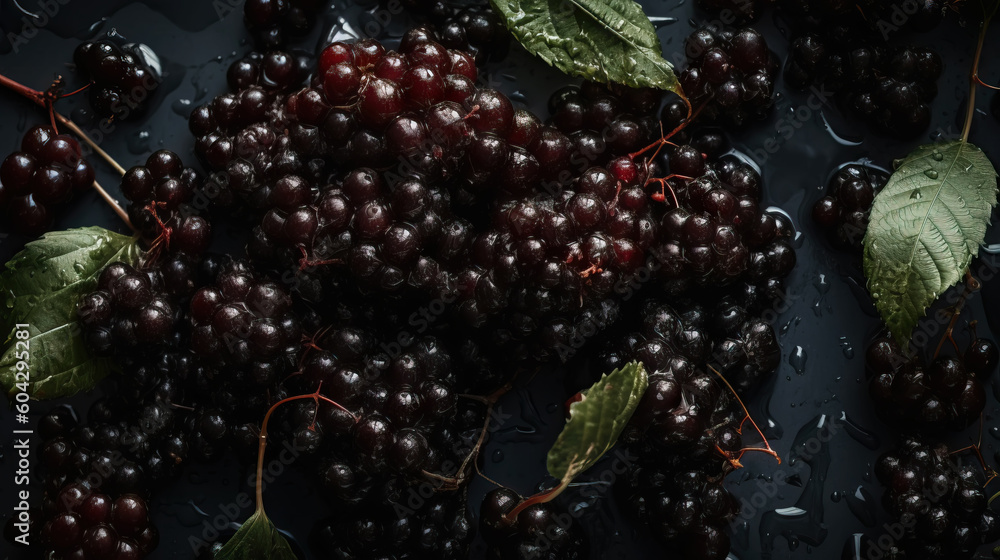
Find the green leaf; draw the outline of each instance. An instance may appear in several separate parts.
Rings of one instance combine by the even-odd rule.
[[[262,509],[258,509],[240,528],[232,538],[214,556],[214,560],[298,560],[295,554]]]
[[[592,466],[613,446],[639,403],[648,385],[647,373],[640,362],[631,362],[622,368],[603,375],[599,381],[582,393],[582,399],[570,405],[570,418],[547,455],[547,469],[552,476],[565,482]]]
[[[997,176],[993,165],[978,147],[963,141],[921,146],[899,162],[888,183],[875,198],[864,243],[864,268],[869,290],[877,308],[895,338],[905,347],[914,327],[929,305],[948,288],[960,280],[984,239],[992,208],[997,203]]]
[[[6,268],[0,275],[0,328],[4,334],[3,350],[0,356],[0,384],[10,397],[24,388],[32,399],[47,399],[70,395],[92,387],[110,371],[110,361],[93,357],[85,347],[77,321],[76,306],[81,297],[95,288],[98,275],[111,262],[122,261],[135,265],[139,259],[139,251],[135,239],[96,227],[46,233],[41,239],[30,242],[6,264]],[[17,344],[17,324],[26,324],[27,333],[29,379],[18,378],[16,366],[25,349]]]
[[[661,46],[654,27],[639,4],[631,0],[491,0],[494,9],[499,13],[514,36],[529,52],[538,56],[551,65],[571,75],[606,83],[615,82],[634,87],[651,87],[683,94],[671,64],[663,58]]]

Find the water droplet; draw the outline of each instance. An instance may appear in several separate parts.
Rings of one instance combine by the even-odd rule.
[[[1000,426],[994,426],[989,429],[989,431],[990,435],[997,439],[1000,439]]]
[[[678,19],[674,17],[654,16],[649,16],[650,22],[658,29],[667,25],[674,23],[678,21]]]
[[[850,511],[867,527],[874,527],[876,523],[875,501],[871,493],[862,486],[858,486],[854,493],[845,495],[846,502]]]
[[[879,551],[878,544],[863,533],[855,533],[847,538],[841,556],[842,560],[864,560],[869,558],[872,550]]]
[[[934,149],[932,153],[932,158],[936,161],[942,161],[944,157],[942,153],[937,149]]]
[[[513,92],[509,95],[509,99],[516,103],[528,104],[528,98],[526,94],[519,90]]]
[[[504,453],[500,450],[499,449],[494,451],[492,455],[492,459],[494,463],[499,463],[503,461],[504,457]]]
[[[171,104],[171,108],[174,113],[188,119],[192,111],[193,102],[189,99],[181,98],[176,100]]]
[[[909,198],[912,200],[918,200],[922,198],[922,194],[920,190],[919,189],[915,189],[911,194]]]
[[[840,492],[836,491],[835,491],[831,493],[830,499],[835,503],[841,502],[840,501],[842,497]]]
[[[779,330],[779,336],[783,336],[786,335],[792,326],[797,326],[801,321],[801,317],[795,316],[784,323]]]
[[[825,274],[819,274],[817,281],[813,283],[818,292],[822,295],[828,293],[830,289],[830,285]]]
[[[130,153],[138,155],[144,155],[150,151],[150,132],[147,130],[139,130],[130,135],[127,142],[127,148]]]
[[[851,343],[846,339],[848,338],[843,336],[839,338],[840,342],[840,346],[843,354],[847,359],[853,359],[855,354],[854,349]]]
[[[927,177],[935,181],[938,177],[938,173],[937,171],[932,169],[927,169],[924,173]]]
[[[874,450],[880,448],[880,442],[877,435],[861,426],[847,415],[846,412],[842,411],[839,420],[844,426],[849,435],[854,439],[869,449]]]
[[[74,269],[76,272],[81,274],[85,272],[85,268],[86,268],[83,263],[78,262],[74,264]]]

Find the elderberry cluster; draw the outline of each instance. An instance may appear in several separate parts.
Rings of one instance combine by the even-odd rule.
[[[638,151],[660,137],[659,124],[655,116],[662,95],[654,90],[608,87],[592,82],[586,82],[581,86],[566,86],[556,91],[549,99],[548,107],[551,118],[551,124],[570,138],[579,157],[594,165],[607,165],[612,160]]]
[[[181,314],[166,292],[162,276],[158,270],[139,272],[126,263],[116,262],[106,267],[100,275],[96,291],[85,296],[78,305],[77,311],[89,346],[97,355],[106,356],[116,353],[144,352],[172,344]]]
[[[512,560],[524,558],[547,560],[584,560],[589,557],[589,543],[586,535],[574,517],[558,510],[549,503],[534,504],[522,509],[512,519],[510,515],[523,499],[510,489],[498,488],[488,493],[480,507],[479,528],[481,534],[489,547],[487,557],[496,560]]]
[[[840,246],[860,252],[867,229],[870,211],[875,195],[885,186],[889,178],[888,173],[874,167],[857,164],[848,164],[837,171],[829,182],[826,195],[815,204],[812,211],[812,217],[817,224],[826,230],[832,240]]]
[[[875,466],[875,474],[885,489],[882,502],[903,533],[890,552],[893,558],[941,560],[959,560],[972,558],[981,545],[996,541],[1000,536],[1000,519],[988,506],[980,466],[959,465],[945,444],[929,444],[916,437],[908,437],[901,440],[896,449],[881,456]]]
[[[688,66],[680,73],[679,80],[692,105],[696,107],[705,104],[701,113],[705,119],[730,123],[739,126],[749,121],[761,119],[768,113],[774,102],[774,81],[778,68],[777,58],[769,49],[763,36],[751,27],[735,30],[704,27],[692,33],[685,41],[685,53]]]
[[[734,419],[729,395],[705,365],[714,346],[704,330],[698,329],[704,319],[703,310],[696,306],[680,313],[667,305],[657,305],[650,303],[641,316],[645,329],[641,332],[628,334],[602,352],[598,361],[601,371],[610,371],[634,360],[641,362],[651,374],[648,388],[623,436],[630,443],[642,442],[654,448],[681,454],[687,460],[707,463],[721,450],[735,452],[740,448],[740,436],[732,423]],[[773,332],[764,328],[753,345],[764,345],[767,355],[766,371],[755,372],[758,377],[773,370],[777,356]],[[737,382],[741,381],[739,370],[728,374]],[[750,379],[743,378],[746,387]]]
[[[926,47],[889,47],[874,40],[868,40],[849,27],[834,26],[825,32],[808,33],[793,40],[790,55],[785,67],[785,78],[792,87],[801,88],[815,85],[835,94],[842,104],[881,133],[902,138],[912,138],[927,128],[930,122],[930,104],[937,95],[937,81],[942,72],[943,63],[939,55]]]
[[[981,380],[992,374],[1000,358],[996,345],[990,340],[975,337],[962,357],[939,356],[926,365],[918,356],[907,356],[893,338],[879,338],[872,342],[867,351],[866,366],[873,376],[869,389],[879,414],[888,421],[910,426],[919,426],[926,429],[961,429],[978,420],[986,404],[986,393]]]
[[[290,38],[303,36],[308,32],[324,4],[319,0],[249,0],[244,3],[244,24],[260,48],[266,51],[282,48]]]
[[[161,79],[159,67],[154,68],[146,60],[151,56],[155,59],[145,46],[132,43],[121,46],[109,40],[86,42],[79,45],[74,52],[73,59],[77,69],[91,84],[88,89],[91,108],[99,117],[123,120],[133,117],[142,112],[150,95],[159,85]]]
[[[139,229],[146,239],[155,240],[162,236],[162,241],[172,250],[197,255],[205,251],[210,240],[211,226],[207,219],[195,214],[188,204],[193,200],[199,181],[197,171],[185,166],[177,155],[167,150],[158,150],[149,156],[144,165],[131,167],[123,176],[121,184],[122,193],[129,202],[127,209],[132,224]]]
[[[666,548],[679,551],[680,556],[686,560],[723,560],[729,557],[730,545],[729,527],[741,509],[741,503],[723,486],[721,478],[711,477],[701,470],[678,467],[665,467],[651,459],[643,463],[632,465],[625,477],[615,487],[616,495],[634,522],[645,524]]]
[[[501,18],[497,15],[488,2],[479,0],[460,6],[454,6],[443,0],[403,0],[404,7],[425,18],[434,29],[439,42],[448,48],[466,52],[473,56],[478,65],[502,60],[508,52],[510,41],[510,35]]]
[[[658,273],[670,292],[679,293],[698,285],[725,285],[746,279],[758,285],[772,298],[779,298],[783,290],[783,279],[795,265],[796,257],[791,242],[792,231],[784,220],[760,209],[761,178],[755,169],[734,155],[726,155],[712,162],[691,145],[680,145],[670,153],[668,162],[669,176],[653,179],[661,192],[656,196],[672,207],[663,214],[659,238],[655,252],[661,265]]]
[[[685,383],[692,383],[691,387],[713,385],[711,373],[704,371],[709,366],[720,372],[739,393],[747,394],[778,366],[780,351],[772,326],[753,315],[753,307],[747,308],[746,299],[734,291],[717,299],[714,308],[708,308],[691,300],[682,300],[673,304],[652,300],[646,301],[639,317],[643,329],[625,336],[618,345],[607,349],[602,356],[602,369],[617,368],[633,360],[641,361],[649,372],[668,373],[678,378],[661,387],[651,380],[650,388],[655,390],[653,395],[641,404],[636,415],[648,421],[666,415],[678,405]],[[701,413],[710,414],[709,406],[701,405]],[[710,424],[705,423],[691,433],[700,432]]]
[[[166,394],[156,390],[156,397],[145,399],[138,405],[111,398],[100,399],[91,406],[85,423],[79,422],[74,411],[66,406],[55,408],[39,421],[39,433],[42,439],[39,455],[45,482],[45,496],[41,509],[43,520],[39,536],[48,558],[102,560],[117,558],[140,558],[151,552],[158,542],[158,531],[149,519],[148,504],[149,491],[175,474],[186,453],[185,441],[176,433],[172,408],[161,398]]]
[[[9,154],[0,165],[0,206],[11,230],[28,235],[38,235],[50,227],[54,219],[53,210],[72,199],[74,195],[90,188],[94,181],[94,172],[90,164],[83,158],[80,144],[70,136],[56,133],[52,128],[45,126],[34,126],[27,131],[21,141],[21,150]]]
[[[436,558],[443,560],[464,560],[468,557],[470,545],[476,533],[474,524],[466,505],[465,492],[443,492],[424,499],[419,492],[423,488],[393,477],[368,499],[317,524],[310,535],[310,545],[325,558],[343,559],[388,557],[401,559]],[[400,516],[399,511],[413,511],[412,515]],[[416,511],[410,509],[415,505],[420,505]]]
[[[301,329],[299,321],[292,310],[292,300],[280,285],[259,275],[246,262],[235,260],[223,265],[212,284],[199,289],[191,299],[189,316],[192,326],[190,344],[192,351],[215,371],[213,375],[227,377],[229,382],[245,385],[247,391],[272,385],[294,370],[297,362],[301,339]]]

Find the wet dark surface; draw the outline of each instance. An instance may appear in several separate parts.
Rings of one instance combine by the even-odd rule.
[[[881,326],[864,291],[859,258],[833,250],[808,217],[834,169],[847,162],[863,159],[884,168],[919,144],[959,136],[968,92],[967,79],[976,28],[952,17],[931,34],[900,34],[892,40],[933,46],[946,61],[930,129],[918,139],[906,143],[873,136],[857,123],[846,121],[836,107],[810,109],[810,93],[789,93],[780,79],[778,106],[769,119],[731,136],[735,146],[761,165],[767,204],[787,213],[801,234],[797,241],[798,265],[789,280],[786,304],[771,314],[783,348],[782,364],[774,378],[748,405],[783,463],[762,454],[745,456],[745,468],[728,476],[727,485],[745,501],[743,517],[734,526],[733,557],[743,560],[801,558],[836,559],[861,532],[876,540],[885,533],[879,486],[872,473],[872,464],[897,436],[874,416],[862,365],[866,344]],[[145,116],[93,135],[125,168],[143,161],[147,153],[165,146],[194,163],[193,142],[185,121],[191,109],[225,90],[225,67],[249,49],[239,0],[151,0],[142,4],[115,0],[50,0],[44,4],[60,7],[55,16],[29,20],[11,0],[0,0],[0,73],[41,90],[59,73],[68,76],[70,89],[77,81],[68,65],[79,41],[114,29],[127,39],[148,44],[160,57],[166,74]],[[480,460],[486,475],[525,494],[543,482],[545,454],[562,425],[562,402],[581,386],[561,372],[543,372],[500,401],[501,418]],[[233,505],[241,492],[251,493],[248,468],[232,459],[192,470],[156,496],[151,507],[163,539],[153,558],[188,558],[193,539],[213,540],[213,520],[231,530],[251,512]],[[614,471],[612,456],[580,478],[581,485],[596,481],[598,499],[582,507],[579,489],[566,491],[559,502],[581,513],[597,558],[663,558],[650,536],[623,521],[600,474]],[[293,464],[269,485],[265,497],[269,516],[303,546],[313,521],[322,518],[328,507],[301,482]],[[516,49],[504,62],[489,68],[488,79],[518,103],[542,112],[549,93],[569,79]],[[327,37],[374,31],[389,42],[409,25],[404,14],[382,18],[365,11],[374,2],[340,0],[323,16],[312,36],[297,45],[310,52]],[[657,23],[668,60],[675,60],[693,21],[709,21],[689,2],[645,0],[646,11]],[[7,91],[0,94],[0,153],[16,150],[23,130],[46,119],[39,109]],[[58,229],[98,224],[124,233],[124,225],[90,192],[59,217]],[[981,88],[971,140],[1000,162],[1000,124],[987,114],[990,92]],[[992,281],[971,299],[961,323],[978,318],[981,327],[1000,328],[1000,282]],[[16,466],[6,434],[0,438],[0,515],[5,522],[14,505],[4,486]],[[988,400],[982,452],[991,466],[1000,431],[997,400]],[[787,52],[787,25],[768,13],[758,25],[782,60]],[[988,55],[1000,46],[1000,36],[988,41],[981,75],[996,82],[1000,65]],[[99,182],[117,195],[116,173],[104,163],[92,158]],[[0,259],[5,260],[24,245],[24,238],[0,237]],[[469,490],[474,512],[491,483],[477,478]],[[84,122],[80,98],[60,102],[62,112]],[[978,426],[951,439],[958,448],[976,439]],[[7,434],[14,426],[4,413],[0,433]],[[8,39],[30,20],[22,41]],[[73,399],[81,404],[92,400],[100,390]],[[988,262],[975,261],[973,271],[989,271]],[[769,154],[763,148],[771,138],[780,146]],[[221,238],[238,239],[238,232],[222,229]],[[33,415],[41,414],[49,405],[35,402]],[[1000,232],[992,230],[987,242],[1000,243]],[[35,0],[22,0],[21,6],[35,12]],[[28,557],[17,550],[9,550],[9,558]],[[995,271],[999,258],[987,255]]]

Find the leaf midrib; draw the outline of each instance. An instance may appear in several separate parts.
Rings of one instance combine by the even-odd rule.
[[[948,181],[957,161],[961,156],[965,147],[964,141],[959,147],[943,178],[933,198],[928,205],[912,245],[911,253],[907,262],[907,267],[912,269],[912,265],[925,227],[934,206],[939,201],[940,195]],[[953,253],[949,246],[949,252]]]
[[[579,2],[579,0],[569,0],[571,4],[575,5],[584,13],[603,28],[606,29],[640,53],[648,60],[650,60],[655,66],[659,66],[658,62],[647,54],[649,48],[644,46],[640,46],[614,29],[612,26],[604,24],[593,12]]]

